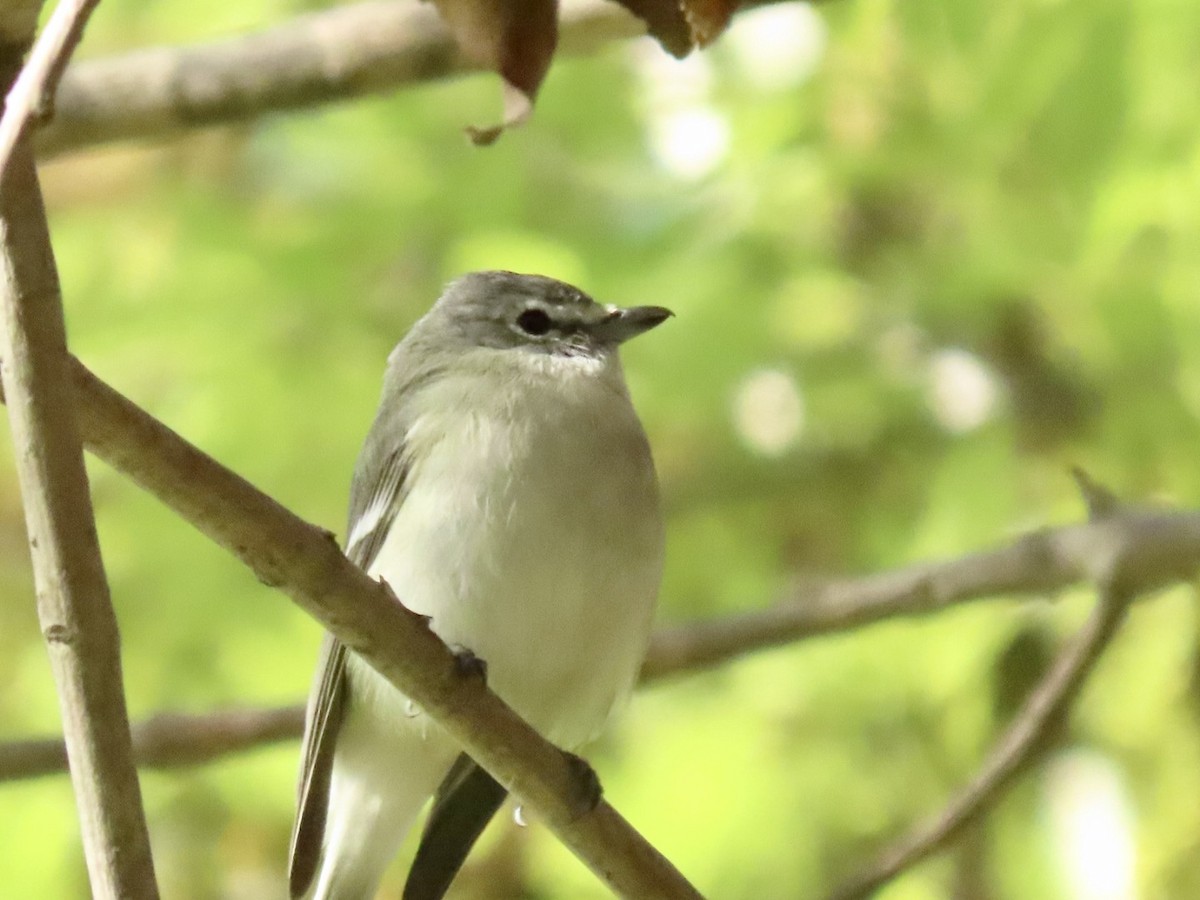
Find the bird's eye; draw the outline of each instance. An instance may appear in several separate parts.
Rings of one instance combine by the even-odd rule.
[[[543,336],[550,331],[552,324],[550,316],[543,310],[535,308],[530,308],[522,312],[516,319],[517,326],[526,333],[532,336]]]

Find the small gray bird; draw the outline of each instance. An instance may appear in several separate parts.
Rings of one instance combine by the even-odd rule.
[[[545,277],[496,271],[470,274],[453,283],[389,356],[379,411],[360,455],[352,483],[346,554],[367,572],[386,581],[406,606],[431,618],[431,627],[449,646],[469,651],[486,663],[489,686],[550,741],[571,750],[591,740],[632,690],[648,641],[665,552],[662,513],[650,448],[627,391],[617,351],[621,343],[660,324],[672,313],[661,307],[618,308],[599,304],[574,287]],[[405,900],[441,898],[475,840],[503,801],[506,792],[415,705],[333,637],[326,636],[309,702],[290,864],[290,895],[321,900],[373,898],[383,873],[428,798],[437,795],[404,891]]]

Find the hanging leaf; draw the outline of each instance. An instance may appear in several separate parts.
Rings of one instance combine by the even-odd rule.
[[[447,22],[464,54],[478,64],[496,71],[504,79],[504,111],[501,123],[486,128],[470,127],[466,131],[477,146],[493,143],[506,129],[523,123],[531,114],[536,94],[548,70],[557,44],[557,3],[553,0],[433,0],[443,19]],[[646,23],[649,34],[657,39],[667,52],[680,59],[695,47],[708,45],[724,30],[740,0],[616,0]]]
[[[678,58],[684,57],[695,47],[706,47],[724,30],[741,0],[616,0],[646,23],[649,34],[657,39],[667,52]]]
[[[684,4],[678,0],[616,0],[623,6],[646,23],[649,34],[659,41],[665,50],[677,58],[682,58],[690,52],[694,45],[691,35],[691,31],[683,9]]]
[[[504,111],[501,123],[487,128],[470,127],[466,131],[474,143],[484,145],[494,142],[506,128],[521,124],[530,116],[535,97],[549,67],[557,42],[557,3],[553,0],[433,0],[441,15],[453,32],[464,54],[476,62],[497,72],[504,81]]]

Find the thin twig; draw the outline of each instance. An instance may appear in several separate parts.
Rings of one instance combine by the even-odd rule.
[[[1124,618],[1133,595],[1124,584],[1117,588],[1111,580],[1100,591],[1099,601],[1085,625],[1055,661],[1042,683],[1033,691],[972,778],[935,817],[913,829],[831,895],[831,900],[860,900],[871,895],[890,880],[946,846],[997,802],[1003,793],[1042,748],[1048,736],[1070,708]]]
[[[81,39],[87,20],[100,0],[60,0],[33,48],[25,65],[7,93],[5,112],[0,122],[0,178],[5,171],[18,142],[26,133],[31,123],[46,113],[71,54]]]

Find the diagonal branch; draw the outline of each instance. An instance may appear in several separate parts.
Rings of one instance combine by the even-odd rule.
[[[100,898],[154,898],[158,895],[124,699],[117,626],[100,553],[75,413],[60,291],[31,147],[23,135],[32,107],[17,96],[0,120],[0,133],[12,140],[6,165],[0,175],[0,373],[9,403],[9,415],[36,584],[38,613],[57,687],[92,894]],[[78,30],[81,10],[68,5],[65,14],[55,13],[33,53],[34,73],[29,82],[36,91],[38,72],[54,73]],[[17,72],[24,44],[5,44],[0,52],[5,87]],[[8,8],[0,14],[6,21],[15,14]]]
[[[525,806],[536,811],[551,830],[618,895],[651,898],[694,898],[700,896],[684,877],[605,801],[586,809],[580,802],[579,768],[574,759],[546,741],[476,678],[465,676],[453,653],[428,628],[426,619],[405,609],[384,583],[374,581],[342,554],[331,534],[309,525],[167,428],[93,375],[74,359],[69,369],[76,397],[80,429],[88,448],[163,501],[202,532],[247,564],[264,583],[282,590],[429,714]]]
[[[1068,711],[1123,620],[1133,595],[1125,586],[1109,582],[1101,589],[1099,600],[1087,623],[1058,657],[1040,685],[1031,694],[971,780],[933,819],[921,824],[880,854],[878,858],[831,895],[831,900],[863,900],[892,879],[944,847],[993,806],[1042,747],[1046,739]]]

